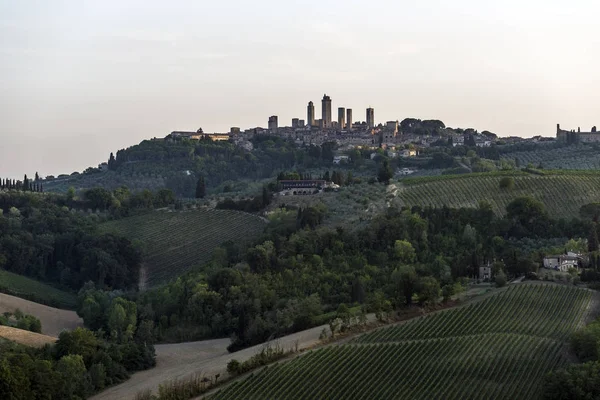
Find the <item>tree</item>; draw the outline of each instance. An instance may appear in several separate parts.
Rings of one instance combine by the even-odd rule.
[[[592,223],[591,227],[590,225],[590,230],[588,240],[588,251],[590,252],[594,252],[599,250],[599,240],[597,230],[597,225],[596,223]]]
[[[429,303],[436,303],[439,297],[440,292],[440,288],[439,281],[432,277],[423,277],[418,280],[417,287],[417,291],[419,302],[422,305]]]
[[[89,394],[91,387],[82,356],[74,354],[70,354],[62,357],[58,362],[56,366],[56,371],[60,374],[62,383],[61,388],[61,399],[85,398]]]
[[[116,167],[116,161],[114,156],[112,152],[111,152],[109,157],[108,164],[108,169],[110,170],[114,170]]]
[[[407,264],[414,262],[416,258],[416,254],[414,249],[411,243],[407,241],[403,240],[396,240],[394,244],[394,254],[402,263]]]
[[[206,194],[206,188],[205,181],[203,176],[200,176],[198,180],[196,185],[195,196],[197,198],[204,198]]]
[[[566,400],[589,399],[596,399],[600,398],[600,362],[589,362],[582,364],[571,364],[565,369],[558,370],[547,375],[543,389],[544,399],[551,400]]]
[[[379,182],[389,185],[390,181],[390,180],[393,176],[393,171],[387,159],[386,158],[383,162],[383,163],[378,172],[378,178]]]
[[[24,191],[26,191],[30,189],[29,182],[27,175],[25,173],[24,177],[22,189]]]
[[[500,270],[495,276],[495,282],[497,287],[501,287],[505,286],[507,282],[507,278],[505,273],[503,272],[505,271]]]
[[[36,172],[35,175],[35,182],[38,182],[40,179],[38,172]]]
[[[395,287],[395,295],[398,303],[404,301],[406,305],[410,306],[412,303],[412,297],[416,290],[417,276],[415,269],[410,266],[401,266],[392,273],[392,281]]]
[[[73,186],[69,187],[66,193],[66,200],[70,202],[74,200],[75,196],[75,190]]]
[[[508,191],[512,190],[514,187],[515,181],[514,183],[514,178],[510,177],[504,177],[500,180],[499,185],[500,189],[502,189]]]

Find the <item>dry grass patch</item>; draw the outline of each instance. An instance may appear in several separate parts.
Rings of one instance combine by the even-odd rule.
[[[0,337],[10,340],[23,345],[34,347],[42,347],[47,344],[53,344],[58,340],[53,337],[32,332],[10,327],[4,326],[0,326]]]

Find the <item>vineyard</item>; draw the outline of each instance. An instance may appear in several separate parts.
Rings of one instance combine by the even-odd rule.
[[[265,222],[261,218],[255,215],[236,211],[225,210],[197,209],[199,210],[177,212],[155,211],[151,213],[108,222],[101,225],[101,229],[106,232],[118,232],[133,240],[139,241],[143,244],[145,284],[152,286],[169,280],[185,272],[194,266],[201,265],[209,260],[215,248],[227,241],[246,241],[256,238],[264,230]]]
[[[76,305],[76,298],[75,294],[69,293],[30,278],[0,269],[0,292],[18,297],[49,306],[65,309],[75,309]]]
[[[400,206],[427,206],[440,207],[445,205],[452,208],[469,207],[477,207],[480,201],[486,201],[490,203],[494,212],[498,215],[505,214],[506,205],[516,198],[523,196],[531,196],[543,202],[547,210],[552,217],[563,217],[568,218],[578,216],[579,209],[582,205],[600,201],[600,174],[594,173],[550,173],[543,175],[517,173],[513,176],[515,185],[513,189],[509,190],[500,189],[499,184],[501,178],[500,174],[472,174],[423,178],[413,181],[408,180],[398,185],[398,189],[394,203]]]
[[[400,325],[374,331],[357,338],[351,343],[328,347],[307,353],[291,361],[270,366],[244,380],[237,381],[215,394],[211,399],[263,399],[267,398],[288,399],[384,399],[388,398],[425,399],[437,398],[444,399],[480,398],[495,399],[525,399],[538,398],[543,377],[549,371],[567,362],[564,356],[569,334],[580,324],[591,300],[591,291],[571,287],[545,284],[519,284],[511,287],[483,300],[466,306],[421,317]]]
[[[513,152],[502,155],[501,158],[513,160],[518,159],[521,166],[527,166],[530,162],[535,168],[541,163],[544,168],[555,169],[575,169],[579,170],[592,169],[600,169],[600,153],[596,147],[584,144],[580,144],[557,148],[545,149],[542,147],[533,151],[529,151]]]

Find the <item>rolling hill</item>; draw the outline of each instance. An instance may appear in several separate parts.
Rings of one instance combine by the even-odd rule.
[[[61,290],[42,282],[20,275],[0,269],[0,293],[4,293],[15,296],[48,306],[71,310],[76,309],[76,295],[72,293]]]
[[[242,380],[237,381],[215,394],[211,399],[260,399],[271,398],[304,399],[324,398],[333,399],[352,399],[390,398],[423,399],[439,398],[450,399],[475,398],[506,399],[524,399],[539,398],[542,379],[548,371],[565,364],[568,337],[583,320],[591,304],[592,292],[584,289],[548,284],[517,284],[484,299],[466,306],[432,314],[397,325],[368,333],[347,344],[336,345],[313,351],[289,361],[271,366]]]
[[[528,196],[538,199],[544,203],[550,216],[557,218],[571,218],[577,216],[581,205],[600,201],[600,175],[595,171],[581,171],[565,172],[555,171],[542,174],[513,174],[515,186],[512,190],[500,189],[499,183],[503,175],[498,173],[454,175],[411,179],[403,179],[397,186],[396,197],[392,203],[402,206],[432,206],[436,207],[447,206],[451,208],[470,207],[477,207],[480,201],[486,201],[490,203],[495,213],[501,215],[505,213],[506,205],[517,197]]]
[[[235,211],[226,210],[196,209],[198,210],[176,212],[158,211],[108,222],[101,224],[101,230],[107,232],[117,232],[133,240],[139,241],[143,244],[144,264],[141,274],[141,286],[150,285],[156,285],[169,280],[187,271],[192,267],[206,262],[210,259],[213,249],[227,241],[244,241],[253,239],[261,234],[266,224],[264,220],[256,215]]]

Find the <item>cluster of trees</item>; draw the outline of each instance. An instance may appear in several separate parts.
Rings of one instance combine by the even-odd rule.
[[[102,174],[80,174],[70,178],[70,184],[86,188],[98,186],[100,182],[104,188],[116,189],[125,184],[134,190],[167,188],[172,190],[177,197],[194,198],[199,177],[203,175],[206,189],[214,188],[224,182],[245,179],[264,179],[272,176],[273,171],[295,168],[319,168],[330,165],[334,157],[335,143],[331,142],[299,149],[294,142],[277,136],[258,136],[251,140],[254,148],[251,152],[228,142],[214,142],[209,139],[195,140],[148,140],[126,149],[120,150],[108,160],[109,171]],[[52,188],[64,188],[62,182],[52,182]]]
[[[66,195],[70,205],[94,210],[110,211],[113,217],[121,217],[129,215],[136,210],[145,210],[155,208],[159,208],[174,205],[176,201],[174,192],[169,189],[159,189],[154,193],[147,189],[137,192],[132,193],[127,186],[122,186],[111,191],[101,187],[91,188],[83,191],[80,198],[76,200],[74,188],[70,188]]]
[[[279,210],[276,224],[270,224],[264,237],[249,247],[230,242],[216,249],[211,262],[198,271],[183,276],[168,285],[139,294],[136,300],[139,320],[144,321],[153,337],[162,341],[188,340],[229,335],[233,338],[230,349],[234,350],[262,342],[267,339],[327,322],[340,304],[365,306],[369,311],[380,312],[412,305],[434,303],[443,298],[448,299],[460,290],[462,278],[478,276],[479,267],[492,263],[496,277],[510,277],[536,271],[543,253],[533,252],[520,245],[520,240],[529,239],[542,243],[556,237],[580,237],[591,228],[587,222],[554,220],[548,217],[542,205],[525,197],[509,204],[506,217],[497,218],[488,204],[483,203],[476,209],[421,208],[405,209],[390,209],[364,227],[350,232],[341,228],[331,229],[320,225],[324,211],[318,207],[298,210]],[[82,313],[87,324],[91,324],[89,313]],[[94,325],[110,329],[104,322]]]
[[[155,366],[155,354],[153,346],[135,338],[128,341],[105,341],[101,334],[82,328],[78,328],[73,331],[62,331],[56,345],[37,349],[23,346],[7,341],[0,341],[0,399],[82,399],[108,386],[119,383],[129,378],[130,373]]]
[[[16,190],[38,192],[43,192],[43,185],[41,181],[37,172],[36,172],[35,176],[35,180],[30,180],[25,173],[23,181],[12,179],[0,179],[0,190]]]
[[[117,235],[98,232],[95,217],[68,207],[72,204],[67,196],[10,191],[0,193],[0,268],[16,273],[77,290],[86,282],[91,280],[101,287],[122,289],[136,287],[138,279],[141,259],[141,254],[128,239]]]
[[[571,341],[571,347],[581,363],[570,365],[566,368],[551,372],[547,377],[544,388],[544,398],[549,400],[580,399],[595,399],[600,398],[600,319],[599,318],[580,331],[574,334]]]
[[[0,325],[9,326],[37,333],[41,333],[41,323],[39,319],[32,315],[24,314],[21,310],[17,309],[14,313],[8,312],[4,312],[0,317]]]
[[[272,192],[266,187],[263,186],[262,193],[251,198],[246,199],[234,200],[230,198],[226,198],[226,199],[217,203],[216,208],[219,209],[225,209],[242,211],[249,212],[257,212],[262,210],[267,207],[271,203],[273,196]]]

